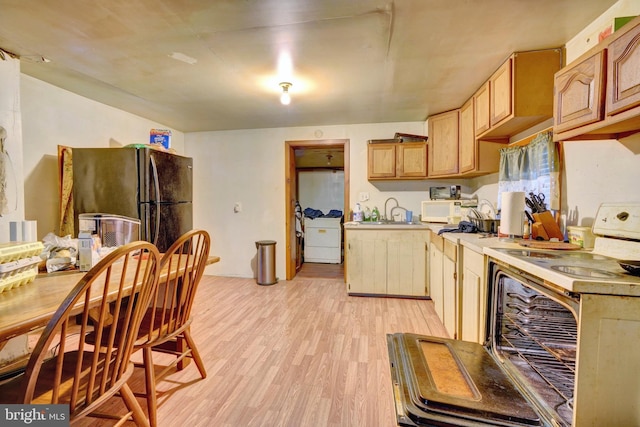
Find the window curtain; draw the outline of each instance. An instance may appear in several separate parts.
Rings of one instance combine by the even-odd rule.
[[[560,165],[558,149],[553,140],[552,130],[539,133],[527,146],[509,147],[500,150],[500,161],[498,190],[499,194],[506,191],[524,191],[528,198],[530,192],[544,195],[544,200],[548,209],[559,210],[560,206]],[[501,197],[498,197],[498,208],[500,209]]]

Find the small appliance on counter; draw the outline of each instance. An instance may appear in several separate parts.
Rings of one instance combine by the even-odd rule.
[[[467,200],[463,199],[457,200],[430,200],[421,202],[421,221],[424,222],[445,223],[454,224],[466,219],[468,217],[469,209],[477,207],[477,200],[473,199]]]
[[[135,218],[131,218],[119,215],[99,213],[86,213],[78,215],[80,232],[89,232],[89,235],[97,235],[103,247],[118,247],[134,241],[140,240],[140,227],[141,221]]]

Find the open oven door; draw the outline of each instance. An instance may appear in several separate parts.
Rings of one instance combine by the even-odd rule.
[[[486,348],[476,343],[405,333],[388,334],[387,337],[398,426],[544,426],[540,416],[510,380]]]

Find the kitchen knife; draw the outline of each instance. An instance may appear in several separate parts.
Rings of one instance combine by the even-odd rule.
[[[527,218],[530,223],[534,223],[535,221],[535,220],[530,213],[526,210],[524,211],[526,216],[527,216]]]

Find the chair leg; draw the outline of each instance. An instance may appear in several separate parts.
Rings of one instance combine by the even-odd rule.
[[[152,352],[151,348],[147,347],[143,347],[143,357],[145,373],[145,381],[147,405],[148,408],[150,427],[157,427],[157,407],[156,384]]]
[[[145,414],[143,410],[136,399],[134,394],[130,388],[128,384],[125,383],[120,390],[120,393],[127,407],[132,414],[133,419],[137,426],[150,427],[150,423]]]
[[[188,345],[191,350],[192,357],[203,379],[206,378],[206,372],[204,364],[202,359],[198,351],[194,341],[190,334],[190,328],[186,328],[183,333],[184,338]]]

